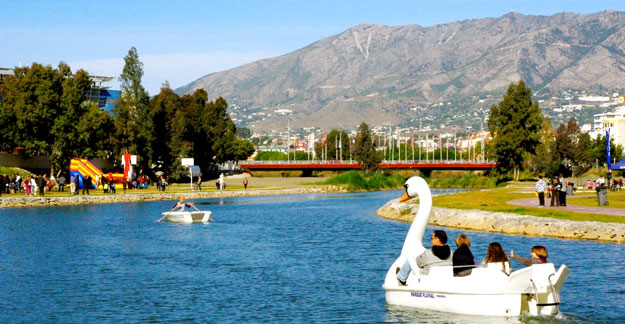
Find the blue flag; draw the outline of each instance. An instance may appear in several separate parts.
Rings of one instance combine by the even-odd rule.
[[[611,162],[610,149],[610,144],[609,131],[610,130],[606,131],[606,146],[607,164],[608,170],[610,170],[611,166],[610,160]]]

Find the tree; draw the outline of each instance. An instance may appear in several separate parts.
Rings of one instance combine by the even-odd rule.
[[[346,132],[333,129],[327,134],[325,144],[325,150],[327,150],[327,159],[332,160],[345,160],[349,159],[350,155],[350,139]],[[317,156],[321,156],[321,152],[317,152]]]
[[[361,166],[366,172],[375,171],[381,161],[381,157],[379,152],[376,149],[373,142],[370,130],[368,124],[363,122],[359,127],[359,132],[356,138],[356,141],[354,149],[354,158]]]
[[[2,124],[2,149],[12,149],[18,146],[24,147],[26,154],[31,156],[50,153],[54,142],[54,137],[50,135],[52,126],[62,111],[59,106],[62,89],[63,74],[49,66],[33,63],[31,67],[18,68],[14,69],[14,76],[7,79],[3,87],[3,100],[0,106],[0,120]]]
[[[255,151],[254,145],[249,141],[243,138],[238,137],[234,139],[233,148],[233,160],[236,161],[245,160],[252,155]]]
[[[103,128],[108,135],[112,123],[111,119],[105,120],[100,120],[105,124],[101,125],[91,125],[92,128],[79,129],[79,124],[84,123],[83,119],[87,113],[92,109],[98,110],[97,104],[93,109],[94,103],[89,102],[85,102],[85,95],[92,85],[88,73],[83,70],[78,71],[72,75],[69,66],[61,64],[58,69],[64,71],[65,77],[62,83],[62,93],[60,101],[60,106],[63,112],[54,123],[51,134],[54,138],[53,148],[49,158],[53,168],[69,167],[70,159],[77,157],[91,158],[96,157],[86,152],[100,151],[97,149],[92,151],[90,147],[102,144],[101,140],[109,143],[110,136],[95,142],[84,142],[80,143],[80,139],[92,132],[96,132]],[[91,111],[91,115],[96,114]]]
[[[521,80],[518,84],[511,84],[508,89],[506,94],[500,104],[491,106],[488,122],[489,130],[494,137],[492,142],[491,157],[498,162],[497,169],[500,173],[512,170],[514,174],[514,178],[518,180],[523,161],[524,154],[527,152],[533,154],[540,141],[540,130],[544,118],[537,103],[531,101],[531,89],[526,87],[524,81]]]
[[[162,162],[163,167],[168,167],[173,164],[177,157],[172,152],[173,149],[171,145],[173,130],[175,126],[176,114],[181,108],[181,101],[179,96],[170,88],[168,84],[164,84],[160,89],[160,93],[150,100],[150,116],[153,126],[151,137],[152,154],[151,159],[154,162]],[[170,171],[166,169],[162,171]]]
[[[592,141],[591,150],[591,161],[595,161],[598,162],[600,167],[607,163],[606,141],[606,137],[603,135],[598,135],[597,138]],[[623,147],[619,144],[614,144],[614,141],[611,137],[610,142],[610,153],[612,160],[611,162],[618,161],[624,157],[624,151]]]
[[[588,134],[582,134],[575,118],[570,118],[566,125],[560,124],[556,132],[555,141],[552,153],[552,159],[558,162],[559,166],[557,174],[561,174],[565,176],[569,176],[582,173],[588,170],[592,165],[592,156],[589,150],[590,144],[590,138]]]
[[[150,163],[150,157],[152,154],[152,149],[151,145],[154,126],[150,117],[149,108],[149,96],[141,84],[141,80],[143,75],[143,64],[140,60],[136,48],[132,47],[124,59],[125,63],[122,73],[119,78],[122,94],[120,99],[114,109],[116,134],[115,135],[117,153],[132,153],[138,155],[138,164],[140,168],[147,168]]]
[[[237,130],[237,136],[244,138],[251,138],[252,134],[251,130],[249,128],[245,127],[238,127]]]

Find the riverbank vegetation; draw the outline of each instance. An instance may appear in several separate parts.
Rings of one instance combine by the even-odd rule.
[[[326,185],[333,185],[346,186],[348,191],[372,191],[377,190],[402,188],[405,181],[404,177],[398,174],[386,175],[380,172],[378,172],[368,175],[358,171],[349,171],[319,183]]]
[[[338,185],[346,186],[348,191],[369,191],[391,189],[401,189],[407,178],[417,174],[412,170],[394,171],[384,170],[376,173],[366,173],[358,171],[350,171],[336,175],[325,181],[321,184]],[[427,183],[433,188],[456,188],[477,189],[494,188],[505,185],[501,178],[487,176],[465,172],[451,171],[441,171],[428,176],[423,176]]]

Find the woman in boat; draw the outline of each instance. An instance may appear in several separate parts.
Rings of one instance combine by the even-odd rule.
[[[508,275],[510,274],[510,265],[509,260],[502,247],[498,242],[493,242],[489,244],[487,254],[482,264],[495,263],[502,263],[502,272]]]
[[[458,248],[454,251],[452,260],[454,268],[453,267],[454,276],[466,276],[471,274],[472,269],[475,265],[475,261],[474,257],[469,249],[471,245],[470,241],[465,234],[459,234],[456,239],[456,244]]]
[[[548,255],[547,250],[544,246],[537,245],[532,248],[531,253],[531,258],[527,258],[519,256],[514,254],[514,250],[510,250],[510,257],[522,264],[526,266],[530,266],[533,264],[538,264],[547,263],[547,259]]]
[[[169,211],[183,212],[185,209],[185,207],[191,207],[198,211],[200,210],[191,203],[185,203],[185,199],[182,197],[180,197],[179,202],[175,204],[173,208]]]

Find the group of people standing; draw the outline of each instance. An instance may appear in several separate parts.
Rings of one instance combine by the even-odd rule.
[[[11,177],[5,174],[0,175],[0,197],[2,193],[18,193],[23,192],[26,196],[31,196],[35,195],[44,196],[45,192],[51,190],[56,186],[56,182],[53,176],[49,179],[47,178],[45,174],[34,174],[22,180],[21,175],[16,174]]]
[[[0,176],[0,197],[4,193],[14,193],[22,191],[22,184],[23,180],[19,174],[15,174],[11,176],[4,174]]]
[[[568,182],[564,177],[549,177],[547,181],[543,180],[543,176],[539,174],[539,179],[535,185],[535,190],[538,196],[539,202],[539,206],[545,206],[545,193],[547,193],[547,198],[551,198],[550,206],[566,206],[566,198],[567,194],[573,195],[573,184]]]
[[[447,244],[447,234],[442,230],[435,230],[431,236],[432,248],[428,249],[415,258],[409,257],[400,268],[396,268],[397,279],[400,285],[405,285],[410,273],[415,266],[419,268],[421,274],[428,275],[431,267],[438,266],[453,266],[454,276],[466,276],[471,274],[473,268],[478,266],[470,249],[471,244],[469,238],[464,234],[459,234],[456,239],[457,249],[452,253],[451,249]],[[508,275],[511,273],[510,262],[508,256],[504,251],[500,243],[496,242],[491,242],[488,247],[487,254],[482,263],[482,265],[490,263],[502,263],[502,272]],[[514,250],[510,250],[510,257],[523,265],[528,266],[535,264],[547,263],[547,259],[548,255],[545,247],[536,245],[531,249],[531,258],[525,258],[514,254]]]

